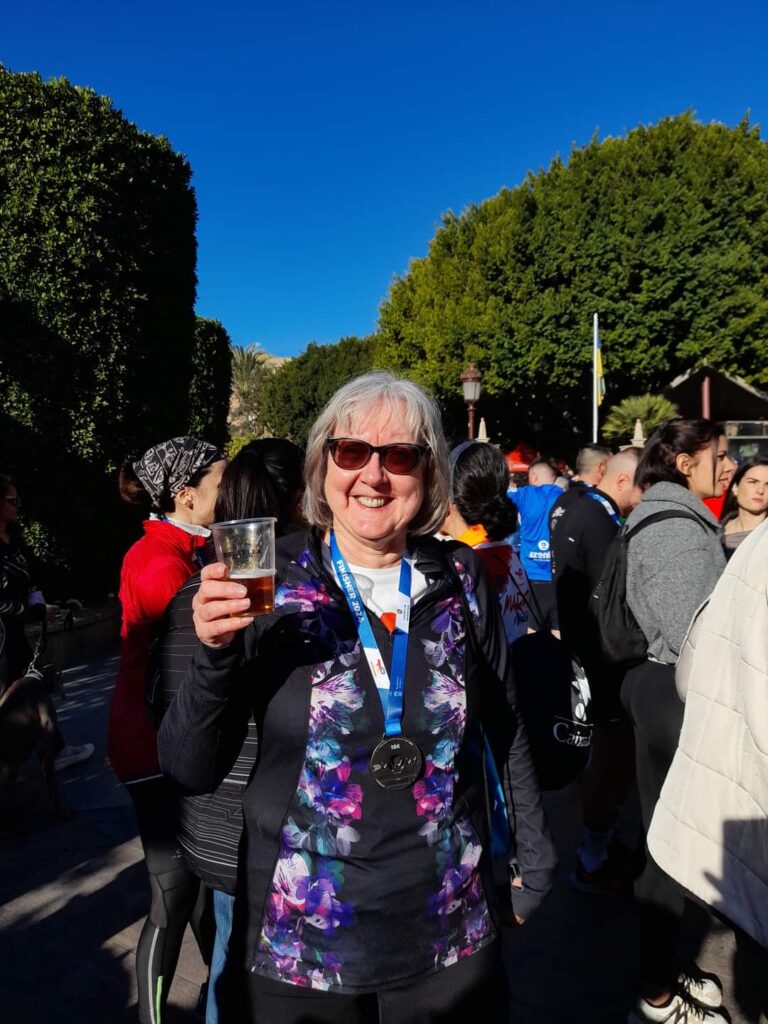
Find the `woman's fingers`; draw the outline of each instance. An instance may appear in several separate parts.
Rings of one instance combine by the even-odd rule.
[[[193,601],[193,619],[198,638],[204,643],[210,646],[221,647],[229,644],[237,632],[243,629],[253,621],[251,617],[243,617],[242,613],[248,609],[249,601],[245,587],[233,581],[228,580],[226,566],[220,563],[215,563],[204,568],[201,574],[201,585]]]
[[[231,598],[205,601],[194,608],[195,619],[205,623],[209,623],[215,620],[234,616],[238,616],[247,611],[250,603],[249,599],[238,596]]]
[[[228,574],[227,566],[223,563],[217,562],[206,565],[201,572],[201,579],[203,582],[209,580],[218,580],[227,578]]]
[[[253,622],[253,617],[234,617],[228,614],[224,617],[208,620],[202,619],[196,614],[193,621],[197,635],[201,642],[209,646],[216,647],[227,646],[233,639],[236,633],[244,629]]]

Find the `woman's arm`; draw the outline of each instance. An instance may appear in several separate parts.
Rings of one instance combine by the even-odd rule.
[[[161,723],[158,736],[158,748],[161,770],[188,793],[210,793],[221,783],[232,763],[231,751],[235,748],[235,756],[242,745],[247,729],[251,706],[243,699],[242,688],[237,686],[245,660],[243,644],[237,642],[222,650],[214,650],[198,643],[189,668]],[[233,743],[232,736],[235,731],[240,740]]]
[[[150,650],[146,677],[145,700],[148,711],[157,729],[181,685],[199,643],[193,624],[192,602],[200,584],[199,576],[193,576],[173,597],[161,621],[157,635]]]
[[[211,792],[220,782],[233,728],[247,729],[249,706],[243,699],[238,685],[244,665],[254,657],[257,639],[253,620],[235,617],[247,604],[247,598],[243,600],[244,587],[226,581],[224,566],[212,565],[202,570],[200,587],[193,601],[194,625],[198,640],[191,663],[161,724],[158,741],[161,769],[187,791],[193,793]],[[244,637],[241,631],[252,625]]]
[[[17,549],[11,548],[7,556],[0,557],[0,618],[20,620],[24,622],[38,621],[45,617],[46,610],[44,605],[28,605],[29,576],[23,561],[21,566],[12,560],[18,556]]]
[[[712,548],[705,543],[691,544],[689,538],[685,538],[689,543],[661,562],[657,562],[655,571],[644,578],[643,587],[647,604],[656,620],[659,632],[669,648],[675,655],[679,655],[689,626],[696,611],[710,595],[725,565],[724,555],[721,562],[713,560]],[[652,535],[655,528],[650,527],[647,533]],[[677,524],[673,522],[663,524],[670,527]],[[701,530],[692,523],[694,529]]]
[[[519,712],[513,707],[515,718],[515,732],[502,773],[502,782],[505,792],[513,837],[513,847],[510,865],[512,877],[519,876],[522,884],[519,888],[513,884],[511,891],[513,911],[518,918],[527,919],[539,906],[551,888],[557,863],[557,857],[546,819],[539,788],[538,777],[533,763],[526,733]]]

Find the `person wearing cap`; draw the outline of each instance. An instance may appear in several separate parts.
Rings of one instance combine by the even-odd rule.
[[[150,647],[167,606],[179,588],[200,568],[221,479],[226,463],[218,448],[191,436],[170,439],[149,449],[138,461],[126,461],[120,470],[119,485],[121,497],[130,504],[144,506],[150,514],[144,524],[144,536],[129,549],[123,561],[119,594],[122,607],[120,667],[109,713],[108,754],[115,774],[125,784],[134,804],[150,882],[152,902],[136,948],[139,1024],[156,1024],[162,1017],[186,925],[190,919],[205,960],[206,952],[195,907],[201,912],[198,881],[186,865],[177,840],[178,796],[171,784],[160,775],[156,730],[145,708],[145,677]]]

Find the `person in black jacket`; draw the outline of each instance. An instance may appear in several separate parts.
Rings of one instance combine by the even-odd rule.
[[[206,566],[193,606],[199,644],[189,672],[159,731],[162,769],[192,792],[215,787],[230,707],[246,694],[257,724],[260,752],[243,800],[245,824],[233,934],[243,947],[236,964],[249,992],[241,1020],[254,1024],[296,1024],[300,1021],[415,1024],[463,1022],[470,1011],[492,1024],[508,1019],[508,1006],[500,953],[500,915],[491,861],[480,722],[499,757],[515,845],[509,854],[509,893],[518,922],[529,916],[549,889],[555,862],[524,729],[518,718],[503,626],[495,596],[476,553],[464,546],[433,539],[447,506],[447,453],[437,406],[413,383],[376,372],[347,383],[330,401],[309,434],[304,507],[309,533],[280,540],[274,612],[246,621],[244,587],[227,579],[224,565]],[[475,645],[467,643],[467,613],[474,619]]]
[[[223,972],[231,927],[237,876],[238,851],[243,829],[242,796],[257,758],[258,741],[256,727],[246,703],[234,701],[230,710],[234,727],[226,732],[228,742],[219,755],[224,779],[211,793],[182,798],[178,838],[189,867],[212,892],[216,932],[210,967],[206,1005],[206,1024],[227,1020],[230,1001]],[[303,525],[301,510],[303,454],[294,443],[277,437],[256,440],[243,447],[228,466],[222,478],[215,510],[216,521],[274,516],[278,537]],[[192,617],[192,601],[200,586],[199,572],[180,588],[168,607],[150,657],[147,679],[147,705],[158,726],[181,685],[197,642]]]
[[[584,838],[571,883],[586,893],[619,894],[624,882],[608,855],[616,811],[634,776],[634,750],[632,729],[619,699],[623,672],[606,663],[601,654],[597,625],[589,609],[589,597],[600,578],[606,553],[624,518],[640,500],[641,492],[634,486],[634,475],[641,449],[629,448],[608,459],[599,487],[580,486],[571,488],[554,505],[550,518],[553,575],[562,640],[577,654],[585,670],[591,689],[595,722],[590,761],[583,780],[582,801],[584,820]]]

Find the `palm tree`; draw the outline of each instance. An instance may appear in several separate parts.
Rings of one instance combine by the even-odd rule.
[[[232,397],[230,407],[230,427],[232,435],[244,435],[257,436],[263,432],[264,425],[261,421],[260,410],[265,379],[274,369],[269,355],[259,344],[255,343],[243,348],[232,345]]]
[[[626,398],[611,409],[602,427],[602,433],[606,439],[618,441],[629,441],[633,435],[636,421],[640,420],[646,436],[664,421],[677,415],[679,411],[675,404],[661,395],[646,394]]]

